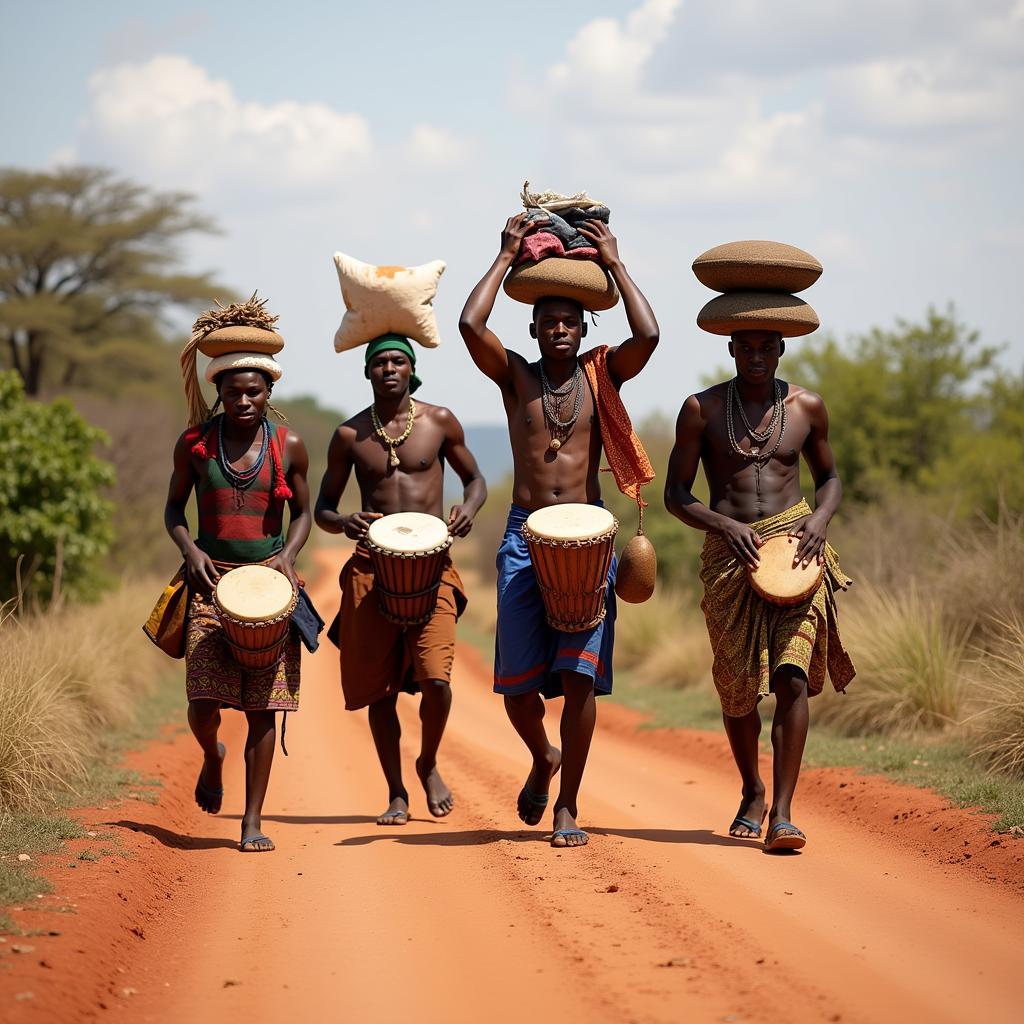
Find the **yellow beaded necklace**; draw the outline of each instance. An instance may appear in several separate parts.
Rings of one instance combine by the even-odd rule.
[[[415,413],[415,401],[410,397],[407,424],[403,433],[396,438],[390,437],[386,432],[378,416],[375,405],[371,406],[371,419],[375,431],[389,449],[389,467],[397,467],[401,464],[395,449],[405,442],[412,433]]]

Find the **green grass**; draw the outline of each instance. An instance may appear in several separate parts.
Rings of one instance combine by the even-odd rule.
[[[130,796],[149,802],[157,801],[152,789],[161,785],[158,781],[120,767],[120,762],[127,751],[143,746],[159,732],[162,726],[180,718],[184,703],[179,672],[173,671],[137,703],[133,721],[119,729],[105,729],[98,755],[91,760],[83,780],[72,791],[57,795],[51,813],[11,812],[0,818],[0,907],[16,905],[52,890],[49,883],[34,872],[34,863],[17,862],[17,854],[26,853],[33,857],[58,851],[66,841],[86,838],[86,830],[66,813],[70,809],[107,803]],[[78,855],[79,860],[92,861],[111,851],[105,849],[98,854],[87,849]],[[15,928],[9,917],[0,914],[0,933],[11,933]],[[108,833],[94,838],[109,842],[113,839]]]
[[[885,737],[877,739],[843,736],[826,727],[812,722],[803,764],[809,767],[851,767],[868,774],[877,774],[904,784],[935,790],[957,807],[977,809],[998,816],[992,827],[998,832],[1024,826],[1024,781],[985,771],[969,754],[963,744],[950,734],[922,737]],[[642,685],[620,674],[616,679],[615,701],[652,715],[647,727],[659,727],[721,730],[721,713],[716,696],[704,690],[679,690]],[[770,697],[761,710],[766,722],[763,745],[770,750],[766,729],[774,704]]]

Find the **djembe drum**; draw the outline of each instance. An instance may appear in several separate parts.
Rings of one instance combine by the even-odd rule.
[[[814,559],[807,565],[793,565],[798,538],[787,535],[778,535],[765,541],[759,549],[760,562],[755,570],[748,570],[751,588],[767,602],[784,607],[799,605],[813,596],[823,579],[824,566]]]
[[[281,572],[261,564],[242,565],[225,573],[217,583],[214,596],[225,638],[235,660],[245,668],[264,669],[277,663],[288,637],[291,615],[296,605],[297,595],[290,580]]]
[[[593,628],[605,618],[607,578],[613,554],[618,522],[612,514],[602,507],[587,504],[568,503],[546,507],[531,513],[522,528],[543,600],[548,622],[554,629],[564,632],[580,632]]]
[[[403,626],[418,625],[429,621],[435,609],[438,589],[449,555],[452,538],[444,521],[433,515],[413,511],[387,515],[370,523],[365,542],[374,568],[375,586],[382,615],[390,621]]]

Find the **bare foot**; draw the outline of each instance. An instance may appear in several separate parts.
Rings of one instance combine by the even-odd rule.
[[[762,825],[767,812],[764,786],[759,790],[749,795],[744,793],[737,813],[729,829],[729,835],[738,838],[760,838]]]
[[[425,791],[430,812],[434,817],[443,817],[448,815],[454,807],[454,801],[452,793],[441,777],[435,764],[428,771],[419,757],[416,762],[416,770]]]
[[[555,811],[554,822],[554,828],[551,841],[551,846],[557,848],[577,847],[586,845],[589,840],[588,834],[578,828],[575,816],[571,814],[566,807]]]
[[[241,852],[269,852],[275,850],[275,845],[271,839],[262,833],[260,821],[246,822],[243,818],[240,848]]]
[[[551,781],[561,766],[561,754],[558,748],[551,745],[545,758],[535,763],[517,800],[517,809],[520,819],[528,825],[537,825],[543,816],[548,803],[548,792]]]
[[[213,759],[206,757],[200,772],[194,792],[195,803],[205,812],[211,814],[218,814],[221,809],[223,796],[222,773],[223,760],[226,754],[226,749],[223,743],[218,742],[218,757]]]
[[[376,819],[379,826],[402,826],[407,824],[409,819],[409,810],[407,797],[397,797],[392,799],[386,811]]]

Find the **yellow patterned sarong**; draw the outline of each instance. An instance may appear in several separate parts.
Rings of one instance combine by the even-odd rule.
[[[843,646],[838,630],[835,592],[853,583],[841,570],[835,549],[826,543],[823,583],[809,600],[794,607],[780,607],[764,601],[749,585],[746,569],[729,548],[721,533],[708,531],[702,551],[700,577],[705,587],[702,604],[714,657],[712,673],[725,716],[736,717],[748,714],[771,689],[772,678],[780,666],[791,665],[803,671],[807,678],[809,695],[821,693],[827,673],[837,691],[843,691],[856,674],[852,661]],[[801,502],[777,515],[749,524],[764,539],[789,532],[794,524],[812,511],[806,501]]]

